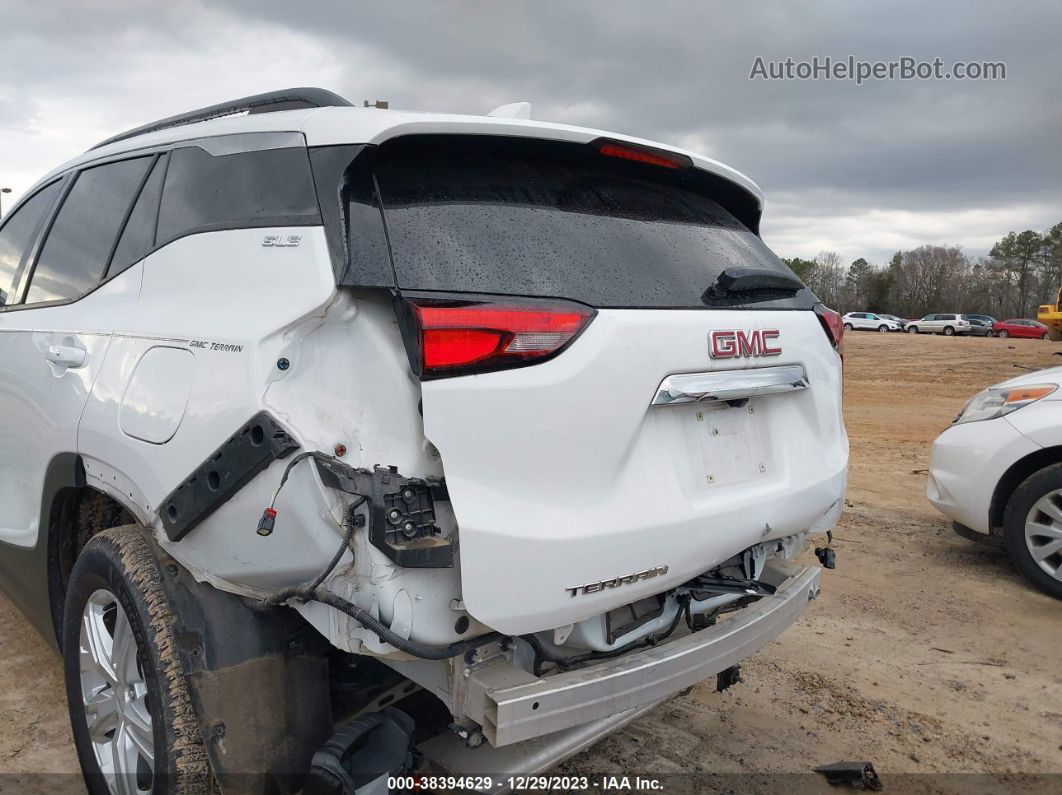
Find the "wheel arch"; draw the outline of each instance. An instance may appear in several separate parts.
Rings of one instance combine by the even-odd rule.
[[[74,452],[64,452],[54,455],[45,470],[41,497],[37,539],[30,548],[0,542],[0,581],[5,591],[26,618],[53,648],[61,650],[60,632],[67,579],[80,546],[96,532],[132,520],[133,512],[116,498],[88,485],[81,456]]]
[[[1020,484],[1030,476],[1041,469],[1054,464],[1062,463],[1062,446],[1054,446],[1038,450],[1023,457],[1010,466],[997,483],[989,506],[989,529],[992,534],[997,535],[1002,532],[1003,520],[1006,507],[1011,497]]]

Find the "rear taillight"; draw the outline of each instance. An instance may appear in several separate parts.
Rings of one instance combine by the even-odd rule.
[[[424,380],[443,377],[487,372],[539,363],[557,354],[573,341],[594,317],[596,310],[577,304],[560,301],[507,300],[479,301],[417,297],[404,299],[398,313],[405,318],[403,331],[413,370]]]
[[[838,313],[828,308],[821,304],[816,304],[815,311],[831,343],[839,355],[843,355],[843,342],[844,324],[842,316]]]

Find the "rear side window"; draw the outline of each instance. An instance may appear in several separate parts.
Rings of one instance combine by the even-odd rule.
[[[597,307],[705,308],[707,291],[727,266],[752,266],[790,273],[786,265],[751,231],[708,194],[692,169],[678,171],[607,157],[584,145],[474,138],[449,141],[401,142],[381,147],[375,170],[399,288],[569,298]],[[814,298],[806,289],[797,294],[726,298],[728,308],[754,303],[757,308],[811,308]]]
[[[0,308],[13,302],[16,282],[20,274],[20,265],[45,215],[54,202],[60,187],[60,182],[54,182],[30,198],[8,217],[0,229]]]
[[[143,157],[90,168],[80,173],[59,210],[44,242],[32,274],[26,304],[75,299],[94,288],[102,278],[120,232],[153,158]]]
[[[156,245],[162,245],[190,233],[238,228],[320,224],[320,216],[307,153],[303,147],[291,147],[214,156],[200,147],[183,147],[171,152],[159,213]]]
[[[166,158],[161,156],[155,164],[138,197],[124,229],[107,272],[107,278],[117,275],[145,257],[154,245],[158,210],[166,164]]]

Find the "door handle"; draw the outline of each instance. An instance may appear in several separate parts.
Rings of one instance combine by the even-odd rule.
[[[87,355],[86,350],[78,346],[64,345],[52,345],[47,349],[46,358],[51,362],[71,369],[81,367],[85,362]]]

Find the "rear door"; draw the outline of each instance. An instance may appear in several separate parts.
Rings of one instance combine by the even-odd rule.
[[[2,315],[4,377],[2,386],[5,438],[0,459],[0,486],[4,511],[0,540],[28,547],[36,543],[45,472],[56,454],[76,452],[78,422],[108,346],[113,326],[136,301],[140,283],[117,278],[101,286],[130,208],[155,158],[147,156],[89,168],[68,179],[63,188],[67,191],[34,253],[24,262],[22,283],[16,289],[23,297]]]
[[[40,509],[39,499],[27,487],[28,474],[24,468],[26,446],[32,443],[33,432],[25,424],[25,405],[35,396],[26,393],[26,372],[40,366],[35,356],[26,356],[29,351],[18,322],[20,315],[10,310],[17,302],[19,284],[41,227],[60,194],[62,183],[61,179],[39,190],[8,215],[0,229],[0,540],[9,541],[25,537],[35,526]]]
[[[628,151],[563,144],[454,139],[400,142],[382,149],[375,169],[396,275],[407,304],[407,343],[413,368],[422,378],[424,434],[439,449],[458,524],[464,602],[475,617],[504,632],[526,632],[564,625],[681,583],[757,542],[806,530],[840,510],[848,449],[840,414],[840,359],[814,309],[816,300],[735,213],[734,186]],[[791,378],[784,393],[731,401],[682,402],[685,393],[747,386],[747,377],[777,378],[780,369]],[[747,291],[722,289],[722,273],[743,266],[759,273]],[[794,372],[806,386],[789,390]]]

